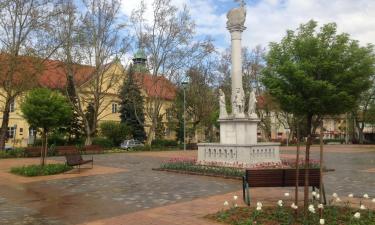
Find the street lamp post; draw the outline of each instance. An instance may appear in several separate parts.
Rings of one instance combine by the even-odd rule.
[[[182,82],[183,88],[183,93],[184,97],[183,108],[183,134],[184,138],[183,136],[184,151],[186,151],[186,112],[185,114],[186,108],[186,85],[189,83],[185,82]]]

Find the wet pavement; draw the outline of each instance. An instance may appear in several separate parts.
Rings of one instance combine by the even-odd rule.
[[[239,183],[236,181],[198,176],[191,176],[150,170],[159,166],[163,159],[158,158],[138,156],[127,154],[112,154],[108,155],[95,155],[95,164],[123,168],[128,171],[113,174],[97,175],[64,179],[49,180],[9,186],[5,184],[0,184],[0,224],[76,224],[115,216],[126,213],[192,200],[197,198],[226,193],[239,189]]]
[[[134,154],[118,154],[94,155],[95,165],[127,169],[117,173],[95,175],[62,179],[57,179],[23,183],[0,182],[0,224],[26,224],[30,225],[49,224],[63,225],[68,224],[77,224],[114,217],[125,214],[170,205],[176,203],[186,202],[210,196],[215,196],[240,190],[242,185],[240,181],[208,177],[177,174],[150,170],[159,166],[162,161],[167,159],[162,157],[156,157],[159,153],[151,153],[150,155]],[[335,172],[326,173],[325,180],[327,194],[334,192],[344,195],[351,193],[360,196],[367,192],[370,196],[375,196],[375,171],[371,172],[375,167],[375,146],[372,150],[355,153],[334,151],[326,152],[326,167],[335,169]],[[319,158],[316,151],[312,153],[312,158]],[[288,154],[294,154],[291,150],[281,152]],[[63,160],[61,157],[56,160]],[[192,155],[197,153],[192,151]]]

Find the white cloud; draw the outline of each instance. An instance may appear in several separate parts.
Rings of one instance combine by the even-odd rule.
[[[250,47],[255,47],[258,43],[267,46],[270,41],[278,41],[284,36],[287,29],[295,30],[301,23],[305,23],[311,19],[318,21],[319,25],[331,22],[336,22],[338,26],[338,32],[345,32],[350,34],[353,39],[358,39],[362,45],[375,41],[375,22],[374,18],[375,12],[375,1],[371,0],[329,0],[286,0],[282,1],[278,0],[266,0],[247,7],[247,18],[246,25],[248,28],[244,33],[244,44]]]
[[[278,41],[284,36],[287,29],[295,30],[301,23],[305,23],[311,19],[317,20],[320,25],[330,22],[336,22],[338,25],[338,31],[349,33],[353,39],[359,40],[361,44],[375,43],[375,0],[259,0],[261,1],[247,5],[247,19],[246,24],[247,30],[244,31],[243,38],[243,45],[247,46],[252,48],[259,44],[266,46],[272,41]],[[209,35],[216,40],[217,47],[221,49],[226,48],[230,46],[230,39],[228,31],[226,29],[226,13],[234,4],[232,0],[172,0],[173,4],[181,8],[186,4],[190,11],[192,17],[197,25],[197,35]],[[140,0],[123,0],[122,5],[122,9],[125,14],[130,15],[131,11],[139,5]],[[146,14],[148,21],[152,19],[151,9]],[[153,0],[145,0],[149,10]]]

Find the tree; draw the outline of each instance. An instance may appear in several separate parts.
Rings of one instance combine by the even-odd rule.
[[[45,159],[47,155],[48,143],[48,134],[53,131],[53,129],[66,125],[67,121],[71,120],[72,110],[69,103],[66,98],[59,93],[45,88],[38,88],[29,92],[21,106],[21,110],[25,119],[33,127],[42,129],[42,139],[44,144],[41,149],[41,166],[45,166]]]
[[[110,66],[120,62],[118,56],[126,51],[128,42],[127,39],[120,39],[119,33],[124,26],[118,22],[119,6],[119,2],[115,0],[111,1],[101,0],[89,0],[85,1],[83,6],[85,10],[79,10],[86,13],[81,15],[77,9],[72,0],[67,1],[63,1],[58,5],[64,13],[59,18],[55,38],[63,43],[61,50],[56,55],[63,63],[63,67],[65,71],[69,88],[69,99],[75,111],[82,118],[86,138],[85,145],[90,145],[97,129],[98,121],[106,116],[104,112],[107,107],[111,104],[107,97],[110,94],[118,94],[113,91],[123,78],[117,74],[123,74],[123,71],[118,71]],[[91,68],[91,79],[83,87],[76,80],[77,75],[82,67],[78,64],[88,64]],[[85,117],[88,111],[91,118]]]
[[[361,93],[369,88],[369,78],[374,72],[374,55],[372,46],[360,47],[358,41],[351,40],[348,34],[337,34],[336,24],[332,23],[323,26],[317,31],[317,24],[314,20],[301,25],[297,31],[289,30],[280,43],[271,43],[269,52],[266,57],[267,65],[264,71],[263,82],[269,92],[279,103],[282,110],[297,116],[304,116],[307,124],[307,138],[305,160],[306,175],[304,193],[304,206],[306,212],[308,201],[308,173],[310,158],[310,148],[316,129],[319,125],[324,115],[337,115],[353,110]]]
[[[126,125],[126,124],[114,122],[115,121],[107,121],[109,122],[104,122],[100,124],[100,130],[101,134],[107,138],[112,141],[112,142],[115,146],[119,146],[123,140],[129,138],[129,136],[131,133],[131,128]]]
[[[186,121],[191,125],[191,129],[193,136],[200,127],[203,131],[211,141],[215,138],[213,133],[213,129],[215,121],[212,120],[213,115],[219,110],[218,98],[212,83],[215,78],[210,74],[211,68],[206,68],[202,66],[200,67],[193,67],[188,70],[186,75],[189,81],[188,85],[186,87]]]
[[[368,90],[363,92],[358,100],[357,106],[352,112],[352,114],[355,119],[355,125],[357,129],[358,133],[358,140],[360,144],[363,144],[365,140],[364,131],[365,126],[366,124],[371,123],[371,121],[374,115],[373,115],[371,111],[371,105],[372,107],[375,103],[375,76],[373,75],[370,82],[371,86]]]
[[[134,71],[132,66],[128,70],[127,76],[122,87],[120,94],[121,102],[121,106],[120,113],[121,123],[122,123],[131,128],[131,132],[130,132],[134,139],[138,140],[143,142],[146,138],[146,134],[144,128],[145,121],[144,110],[144,100],[141,94],[140,88],[137,81],[134,78]]]
[[[51,0],[3,0],[0,4],[0,100],[3,104],[2,111],[3,116],[0,131],[0,150],[4,149],[9,120],[10,106],[16,99],[24,93],[37,85],[38,76],[43,70],[43,63],[56,49],[58,45],[51,44],[49,36],[47,34],[51,27],[50,22],[56,14]]]
[[[162,109],[165,107],[165,101],[161,93],[165,93],[165,88],[158,88],[160,80],[158,77],[163,76],[173,82],[178,83],[182,80],[182,76],[189,67],[198,63],[201,59],[214,50],[210,40],[198,41],[194,41],[194,31],[195,25],[190,16],[186,6],[181,10],[171,4],[171,0],[154,0],[152,6],[152,21],[146,21],[145,16],[146,8],[143,0],[141,2],[140,7],[132,13],[131,20],[139,46],[142,46],[147,54],[149,54],[148,66],[154,78],[153,88],[159,92],[158,95],[149,98],[145,103],[145,114],[151,123],[147,136],[147,143],[150,144],[155,137],[155,135]]]

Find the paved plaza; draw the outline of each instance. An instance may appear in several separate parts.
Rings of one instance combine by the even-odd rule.
[[[197,151],[148,152],[94,155],[95,162],[94,169],[52,176],[33,178],[22,178],[8,173],[10,166],[38,163],[40,159],[8,159],[0,160],[0,224],[89,224],[93,225],[106,224],[215,224],[203,218],[203,216],[221,209],[224,200],[231,199],[234,194],[241,195],[241,181],[210,177],[178,174],[151,170],[172,157],[196,157]],[[349,193],[353,193],[357,196],[367,193],[371,196],[375,196],[375,146],[332,145],[325,146],[326,162],[327,167],[336,170],[326,174],[325,179],[327,194],[334,192],[345,196]],[[251,191],[253,198],[271,202],[277,201],[278,197],[291,189],[270,189],[258,188]],[[295,147],[283,147],[282,152],[282,158],[294,158]],[[318,147],[313,147],[312,158],[318,159]],[[64,161],[62,157],[54,157],[52,161]]]

